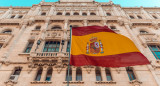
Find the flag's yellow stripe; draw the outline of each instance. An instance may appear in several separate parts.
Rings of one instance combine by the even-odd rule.
[[[112,33],[108,32],[98,32],[100,33],[95,33],[82,36],[74,36],[73,34],[72,38],[71,53],[73,55],[78,55],[82,54],[92,56],[101,56],[112,55],[125,53],[134,52],[139,52],[139,51],[131,40],[126,37],[119,34]],[[99,41],[100,39],[103,45],[103,47],[104,53],[102,54],[98,53],[100,54],[90,54],[92,53],[86,54],[86,50],[87,42],[91,42],[89,41],[91,37],[97,37]]]

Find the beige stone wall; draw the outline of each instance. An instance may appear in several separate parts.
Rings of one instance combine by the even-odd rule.
[[[111,1],[106,3],[102,3],[94,2],[91,0],[86,0],[79,2],[81,0],[60,0],[60,2],[45,2],[42,0],[41,4],[34,5],[31,7],[0,7],[0,44],[3,45],[0,50],[0,86],[65,86],[67,85],[65,80],[66,76],[68,57],[68,52],[66,52],[67,44],[69,40],[69,25],[78,26],[88,26],[97,25],[102,26],[107,25],[108,27],[113,26],[117,27],[114,31],[120,34],[126,36],[132,40],[140,50],[147,58],[151,63],[150,65],[136,66],[132,67],[134,73],[137,79],[130,81],[126,71],[126,68],[122,67],[118,68],[110,68],[111,75],[112,77],[112,81],[107,81],[104,67],[100,67],[102,81],[96,81],[95,66],[85,66],[81,67],[82,71],[82,81],[76,81],[76,67],[72,67],[72,81],[70,81],[70,86],[160,86],[160,67],[159,60],[155,58],[150,50],[147,45],[160,45],[160,29],[160,8],[138,7],[123,7],[116,5]],[[46,41],[59,41],[60,43],[59,52],[42,52]],[[16,80],[10,80],[9,78],[13,73],[16,67],[18,68],[22,68],[20,74]],[[46,74],[49,67],[53,68],[52,74],[51,81],[45,81]],[[40,66],[43,70],[40,81],[35,81],[35,77]],[[29,42],[34,42],[30,53],[24,53],[25,50]],[[50,30],[54,26],[59,26],[62,28],[57,30]],[[11,34],[3,33],[6,30],[10,30],[13,32]],[[144,34],[140,33],[141,30],[144,30],[150,33]],[[41,26],[41,30],[35,30],[35,26]],[[38,47],[36,50],[38,40],[41,40],[41,43]],[[62,40],[65,40],[64,45],[61,44]],[[62,15],[57,15],[58,12],[62,13]],[[45,12],[47,15],[40,15]],[[91,15],[91,13],[95,13],[97,15]],[[135,17],[131,20],[130,16]],[[80,15],[74,15],[75,12]],[[82,14],[84,13],[88,14],[85,16]],[[140,20],[138,16],[143,17]],[[69,16],[65,15],[70,12]],[[12,19],[11,16],[16,16]],[[19,16],[24,16],[20,19]],[[110,16],[107,14],[109,12]]]

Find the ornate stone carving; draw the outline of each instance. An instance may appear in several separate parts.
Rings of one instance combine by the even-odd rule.
[[[90,74],[90,73],[94,67],[92,66],[84,66],[85,69],[86,67],[86,71]]]
[[[132,84],[132,86],[139,86],[143,83],[137,80],[133,80],[128,83]]]
[[[7,85],[5,86],[13,86],[18,83],[16,82],[18,81],[7,80],[9,81],[3,82]]]

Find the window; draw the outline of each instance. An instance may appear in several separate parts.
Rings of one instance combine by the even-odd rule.
[[[67,80],[72,81],[72,69],[70,67],[69,74],[69,78],[68,75],[68,70],[67,68],[66,75],[66,81],[69,81]]]
[[[76,81],[82,81],[82,72],[81,68],[78,67],[76,70]]]
[[[13,32],[10,30],[6,30],[4,31],[3,32],[3,33],[10,34]]]
[[[87,16],[87,13],[82,13],[83,16]]]
[[[21,15],[17,18],[21,19],[23,16]]]
[[[131,19],[136,19],[132,16],[130,16]]]
[[[16,15],[13,15],[9,18],[13,19],[15,16]]]
[[[72,15],[78,15],[80,14],[76,12]]]
[[[51,28],[52,30],[57,29],[61,29],[61,27],[59,26],[54,26]]]
[[[154,19],[158,19],[156,16],[152,15]]]
[[[70,16],[70,13],[66,13],[66,16]]]
[[[45,16],[46,14],[46,12],[41,13],[42,16]]]
[[[111,16],[111,14],[110,13],[106,13],[107,16]]]
[[[3,44],[0,44],[0,48],[2,48]]]
[[[140,34],[147,34],[149,32],[142,30],[140,30]]]
[[[67,46],[67,50],[65,51],[69,52],[70,48],[70,42],[68,42]]]
[[[44,80],[48,81],[51,81],[52,73],[53,69],[51,68],[49,68],[47,72],[46,79]]]
[[[131,67],[127,67],[126,70],[130,81],[137,79],[136,78],[133,71]]]
[[[57,15],[62,15],[62,13],[60,12],[58,12]]]
[[[114,30],[117,28],[114,26],[110,26],[111,29]]]
[[[26,48],[24,52],[25,53],[30,53],[31,50],[33,45],[33,42],[29,42],[29,43]]]
[[[43,69],[44,68],[39,68],[37,72],[37,74],[35,80],[36,81],[40,81]]]
[[[149,47],[151,51],[155,57],[156,59],[160,59],[160,47],[156,45],[149,45]]]
[[[41,26],[36,26],[35,30],[40,30]]]
[[[90,13],[90,15],[97,15],[94,13]]]
[[[107,81],[112,81],[111,72],[110,74],[110,69],[108,68],[105,69]]]
[[[44,52],[59,52],[60,42],[58,41],[47,41],[45,44],[43,51]]]
[[[102,81],[101,72],[100,73],[100,68],[97,67],[96,70],[96,81]]]
[[[136,16],[139,18],[137,19],[142,19],[142,17],[140,16]]]
[[[21,67],[16,67],[13,73],[10,77],[9,79],[14,81],[18,81],[17,80],[21,72],[22,67],[21,69]]]

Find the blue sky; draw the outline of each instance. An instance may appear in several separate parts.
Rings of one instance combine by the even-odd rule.
[[[149,7],[156,7],[154,6],[160,7],[160,0],[112,0],[115,4],[119,4],[123,7],[133,7],[137,6],[140,7],[138,6]],[[37,4],[42,0],[0,0],[0,6],[12,6],[10,5],[15,6],[32,6],[32,4]],[[94,1],[101,2],[107,2],[110,0],[96,0]],[[54,2],[59,0],[44,0],[47,2]]]

